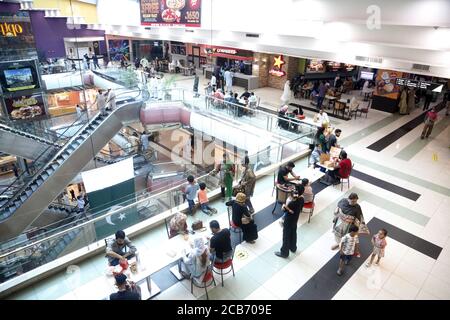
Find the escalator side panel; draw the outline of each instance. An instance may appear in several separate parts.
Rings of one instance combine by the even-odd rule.
[[[9,154],[21,157],[30,160],[34,160],[40,156],[45,149],[49,148],[49,152],[55,149],[52,148],[47,144],[31,138],[3,130],[0,129],[0,151]]]

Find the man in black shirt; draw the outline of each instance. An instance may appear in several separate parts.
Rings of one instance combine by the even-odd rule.
[[[304,188],[301,184],[297,189],[297,190],[293,192],[292,199],[288,204],[283,206],[283,209],[286,213],[283,228],[283,243],[281,248],[279,252],[275,252],[275,255],[286,259],[289,255],[289,250],[294,253],[296,252],[297,248],[297,224],[299,216],[303,208],[304,200],[301,196],[304,192]]]
[[[245,96],[247,99],[251,96],[250,91],[249,93],[247,89],[240,97],[240,99],[244,98]]]
[[[117,293],[114,293],[110,295],[110,300],[141,300],[141,296],[139,292],[135,290],[132,289],[127,283],[127,279],[126,275],[122,274],[120,274],[115,276],[116,284],[119,290]]]
[[[232,251],[230,231],[227,228],[221,229],[219,223],[215,220],[210,221],[210,229],[214,235],[210,240],[210,252],[215,255],[215,261],[220,263],[226,261],[232,257]]]
[[[341,129],[336,129],[334,133],[335,134],[330,134],[329,138],[328,139],[328,150],[331,150],[331,147],[338,147],[339,149],[339,145],[337,143],[337,139],[340,135],[341,133]]]
[[[295,166],[296,165],[292,162],[288,162],[286,166],[280,167],[277,178],[277,184],[282,185],[286,184],[293,180],[297,180],[300,179],[300,176],[294,175],[296,174],[292,171]],[[289,179],[289,174],[293,176]]]

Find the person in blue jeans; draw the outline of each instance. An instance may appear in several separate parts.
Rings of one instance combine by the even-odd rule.
[[[192,215],[194,214],[195,201],[197,194],[198,189],[199,191],[199,186],[195,181],[194,176],[190,175],[187,177],[188,185],[185,190],[185,195],[188,202],[188,206],[189,214]]]

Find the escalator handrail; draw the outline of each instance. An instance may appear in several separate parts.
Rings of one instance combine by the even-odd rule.
[[[56,153],[51,159],[45,162],[37,172],[30,176],[28,181],[4,204],[3,204],[2,208],[7,208],[10,204],[16,200],[17,196],[21,194],[30,184],[34,182],[35,178],[46,170],[47,166],[60,156],[71,143],[78,138],[78,134],[88,127],[92,122],[96,121],[99,113],[98,112],[95,116],[88,121],[80,128],[77,131]],[[24,171],[17,177],[13,183],[0,194],[0,196],[6,192],[18,182],[24,176],[26,172]],[[70,128],[76,124],[79,125],[80,120],[85,116],[83,115],[79,116],[74,123],[65,130],[58,136],[63,136]],[[137,98],[141,93],[141,89],[138,89],[121,93],[115,97],[122,95],[127,94],[138,91],[138,95],[134,98]],[[35,162],[46,153],[52,147],[48,147],[35,161]],[[1,219],[0,217],[0,222],[7,218],[11,216],[12,213]],[[122,107],[117,105],[117,109],[111,111],[114,112]],[[106,104],[110,101],[108,100]],[[0,212],[1,215],[1,209]]]
[[[18,129],[0,122],[0,130],[10,131],[16,134],[23,135],[19,133],[21,133],[25,134],[29,136],[35,140],[55,147],[59,147],[60,145],[41,136],[38,136],[33,133],[30,133],[26,131]]]
[[[0,119],[0,126],[4,126],[11,129],[28,134],[43,140],[48,144],[53,143],[58,140],[58,134],[52,130],[40,128],[35,126],[31,129],[23,125],[23,123],[13,121],[9,119]],[[51,137],[51,139],[48,138]],[[26,122],[29,123],[31,122]]]

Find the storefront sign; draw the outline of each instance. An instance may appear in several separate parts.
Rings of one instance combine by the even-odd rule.
[[[14,23],[0,22],[0,35],[4,36],[5,37],[15,37],[19,34],[21,34],[23,33],[23,29],[20,23]]]
[[[430,90],[436,92],[441,92],[443,88],[443,84],[434,83],[423,81],[409,79],[401,78],[397,78],[396,80],[396,84],[400,86],[405,86],[410,88]]]
[[[279,77],[282,77],[286,75],[286,72],[282,70],[282,66],[286,63],[284,60],[283,55],[279,55],[278,57],[274,57],[274,62],[273,67],[269,72],[269,74]]]
[[[45,108],[42,94],[36,94],[34,95],[30,95],[18,97],[9,98],[5,98],[5,103],[8,114],[10,118],[14,120],[27,119],[31,119],[43,116],[45,115]]]
[[[204,52],[208,55],[209,55],[217,57],[222,57],[231,59],[242,60],[253,60],[253,52],[251,51],[237,49],[233,48],[221,47],[214,46],[212,47],[205,47]]]
[[[201,0],[140,0],[141,25],[160,26],[174,26],[197,27],[201,27]]]

